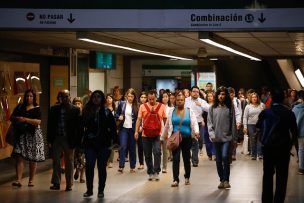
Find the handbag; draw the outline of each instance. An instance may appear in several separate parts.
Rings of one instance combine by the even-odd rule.
[[[15,130],[13,124],[10,124],[10,125],[7,131],[5,140],[6,140],[7,143],[13,146],[15,145],[17,139],[17,135],[16,128]]]
[[[247,134],[245,134],[244,137],[243,146],[242,153],[245,155],[247,155],[249,151],[248,149],[248,145],[249,139]]]
[[[175,132],[168,138],[167,143],[167,149],[173,151],[178,148],[179,145],[182,140],[182,137],[180,131],[180,127],[181,127],[184,116],[184,113],[182,117],[181,116],[179,127],[177,131]]]

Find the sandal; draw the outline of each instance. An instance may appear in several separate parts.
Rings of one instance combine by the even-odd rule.
[[[174,181],[171,185],[171,187],[178,187],[179,183],[176,181]]]
[[[21,187],[22,186],[20,182],[18,181],[16,181],[12,183],[12,186]]]
[[[33,181],[29,181],[28,183],[28,187],[33,187],[34,186]]]

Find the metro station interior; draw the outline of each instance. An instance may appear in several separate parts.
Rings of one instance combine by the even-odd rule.
[[[98,200],[95,196],[90,200],[83,199],[82,195],[85,191],[85,185],[75,181],[72,193],[49,191],[52,163],[50,157],[44,163],[38,163],[35,187],[31,188],[24,186],[20,189],[12,188],[10,183],[15,179],[14,160],[10,155],[12,148],[5,141],[5,130],[9,125],[6,113],[11,112],[23,96],[23,84],[17,83],[18,74],[38,77],[39,82],[35,87],[39,94],[38,99],[41,109],[42,131],[46,134],[49,107],[55,104],[58,91],[65,89],[70,90],[71,98],[84,96],[88,91],[101,90],[106,94],[113,91],[114,86],[119,86],[123,92],[132,86],[138,94],[143,90],[158,89],[190,89],[192,85],[196,84],[203,89],[206,81],[199,82],[197,78],[200,73],[212,73],[210,81],[214,83],[214,88],[222,86],[248,89],[252,88],[260,93],[262,87],[303,90],[304,84],[297,76],[295,71],[299,70],[304,75],[304,25],[298,29],[268,30],[244,30],[240,29],[228,30],[164,30],[124,29],[114,30],[101,28],[92,30],[58,29],[0,29],[0,58],[1,88],[7,87],[8,82],[11,88],[7,93],[1,92],[0,96],[2,103],[7,105],[7,111],[1,111],[1,122],[0,168],[4,170],[0,173],[1,202],[142,202],[225,202],[238,203],[249,202],[253,203],[261,202],[261,194],[263,166],[262,160],[253,162],[250,157],[242,154],[239,145],[237,153],[237,159],[231,166],[231,189],[224,191],[217,190],[217,176],[215,163],[207,160],[206,154],[199,157],[201,161],[198,168],[192,168],[191,186],[180,185],[177,189],[170,187],[172,177],[171,162],[168,167],[168,173],[161,174],[160,182],[147,182],[146,177],[146,172],[137,170],[135,174],[130,174],[126,172],[122,174],[117,173],[118,163],[114,161],[114,167],[108,169],[108,177],[104,200]],[[298,175],[297,156],[293,156],[290,163],[287,193],[285,202],[304,202],[304,196],[302,190],[304,186],[304,176]],[[214,46],[203,41],[203,36],[255,58],[250,59]],[[98,64],[99,57],[103,58],[102,65]],[[25,184],[28,172],[24,175]],[[84,37],[93,41],[84,41]]]

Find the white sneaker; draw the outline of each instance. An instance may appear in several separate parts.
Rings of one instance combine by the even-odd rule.
[[[157,182],[159,179],[159,174],[157,173],[154,174],[154,178]]]

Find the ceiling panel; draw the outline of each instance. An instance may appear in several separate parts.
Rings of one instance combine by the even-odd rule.
[[[169,51],[181,55],[196,57],[198,48],[205,47],[209,56],[224,56],[235,55],[228,52],[206,44],[198,40],[198,32],[93,32],[100,36],[105,36],[113,39],[150,47],[165,51]],[[285,55],[304,56],[303,52],[304,48],[304,32],[215,32],[215,34],[237,45],[245,48],[261,56],[278,56]],[[46,46],[67,47],[107,51],[120,54],[129,55],[139,55],[136,53],[88,43],[77,40],[75,32],[42,31],[0,31],[0,39],[6,39],[30,42],[30,43],[39,44]]]

